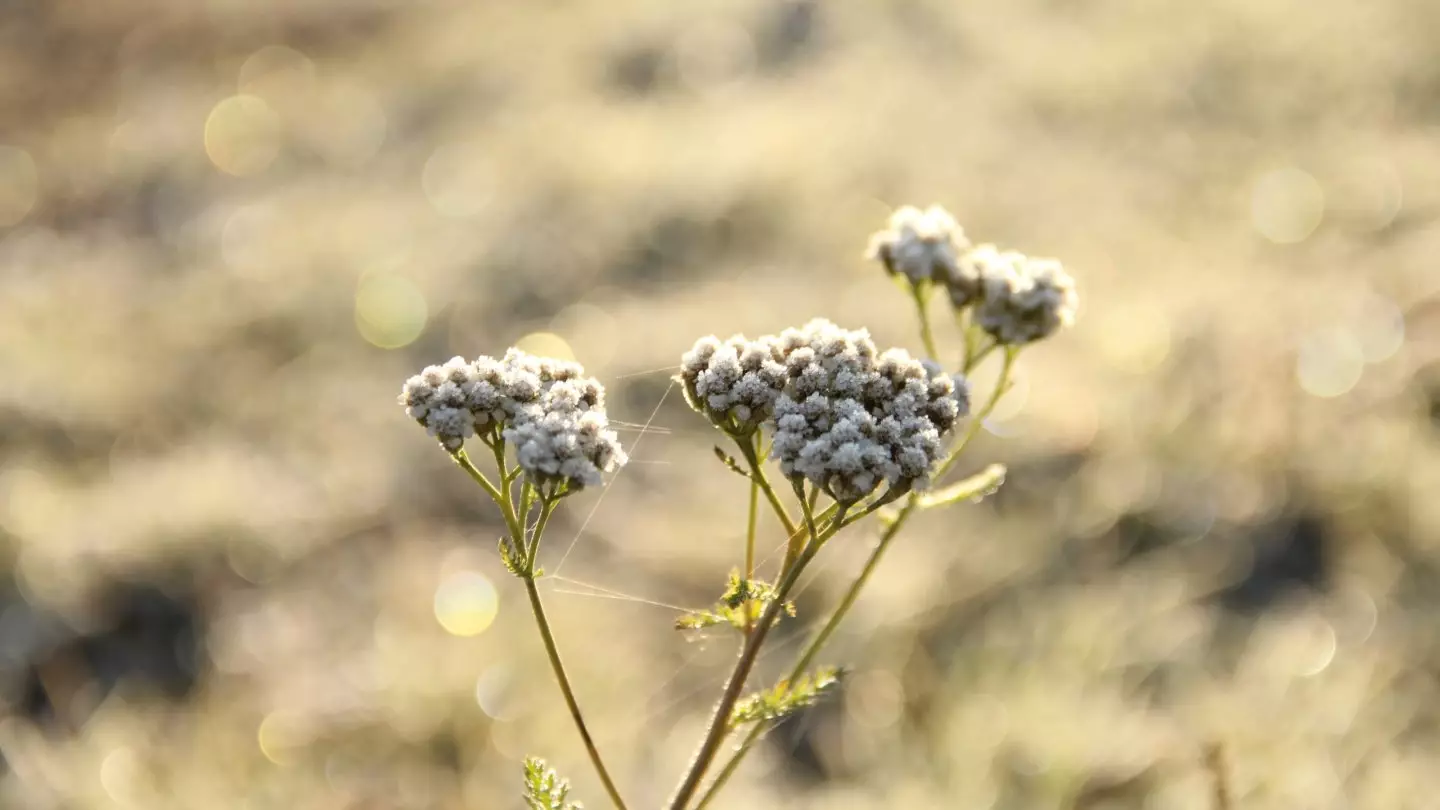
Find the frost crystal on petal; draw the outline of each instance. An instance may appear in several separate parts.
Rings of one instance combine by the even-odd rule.
[[[1001,344],[1019,345],[1040,340],[1073,323],[1079,299],[1074,282],[1058,261],[1051,259],[1037,259],[1011,253],[1001,255],[1007,257],[1005,261],[998,262],[983,275],[983,297],[975,312],[976,322]]]
[[[702,338],[682,356],[680,371],[676,378],[681,384],[688,404],[718,427],[735,435],[747,435],[771,416],[774,403],[788,380],[783,354],[775,338],[767,336],[754,341],[738,334],[724,341],[712,336]]]
[[[514,445],[519,465],[534,483],[564,483],[573,488],[600,484],[602,474],[623,465],[627,460],[614,431],[609,429],[604,403],[604,389],[597,380],[586,376],[577,363],[537,357],[511,347],[501,359],[483,355],[471,363],[457,357],[440,366],[429,366],[405,383],[399,398],[408,415],[415,419],[450,452],[459,452],[467,438],[477,435],[492,443],[501,437]]]
[[[808,480],[842,503],[851,503],[873,492],[883,481],[900,488],[924,488],[943,449],[942,437],[969,411],[968,387],[963,378],[946,375],[937,365],[917,360],[900,348],[879,353],[865,330],[847,331],[825,320],[815,320],[798,330],[787,330],[778,338],[790,382],[774,403],[774,437],[771,451],[787,477]]]
[[[949,213],[939,206],[933,205],[924,211],[912,206],[901,207],[892,214],[887,229],[872,235],[867,257],[879,259],[889,274],[902,274],[915,284],[928,280],[946,284],[957,271],[956,265],[959,254],[970,246],[963,231]]]

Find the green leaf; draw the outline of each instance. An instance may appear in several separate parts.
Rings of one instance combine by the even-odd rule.
[[[1003,483],[1006,475],[1006,468],[1000,464],[992,464],[983,471],[961,481],[943,488],[923,494],[917,503],[920,508],[929,508],[948,505],[962,501],[978,501],[996,492]]]
[[[513,553],[510,540],[506,537],[501,537],[499,541],[499,553],[504,567],[513,575],[522,577],[523,573],[520,563]]]
[[[777,595],[776,589],[772,584],[757,580],[742,579],[738,571],[732,571],[729,576],[726,589],[717,603],[712,608],[688,612],[676,619],[675,627],[681,630],[696,630],[726,624],[742,630],[760,618]],[[786,601],[783,606],[783,612],[792,617],[796,614],[793,602]]]
[[[737,702],[732,712],[730,721],[733,726],[754,722],[780,719],[802,708],[813,705],[832,691],[839,684],[842,673],[838,668],[825,667],[817,670],[812,674],[805,674],[793,683],[783,680],[771,688],[746,697]]]
[[[751,473],[747,470],[741,467],[738,461],[718,446],[713,446],[713,451],[715,455],[727,468],[748,480],[752,479]]]
[[[529,810],[583,810],[583,806],[579,801],[574,802],[567,800],[570,788],[568,780],[561,779],[553,769],[548,768],[544,760],[534,757],[528,757],[524,763],[525,790],[524,799]]]

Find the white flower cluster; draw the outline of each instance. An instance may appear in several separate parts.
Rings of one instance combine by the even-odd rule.
[[[976,322],[998,342],[1008,345],[1019,345],[1040,340],[1073,323],[1079,300],[1074,281],[1057,260],[1028,257],[1013,251],[999,252],[991,245],[982,245],[971,252],[967,260],[976,270],[984,289],[974,309]]]
[[[968,388],[963,378],[951,378],[936,365],[917,361],[901,348],[878,354],[866,330],[848,331],[819,318],[800,329],[788,329],[776,339],[791,381],[774,403],[775,432],[772,453],[787,476],[809,480],[839,502],[850,504],[872,492],[883,481],[899,489],[924,487],[942,452],[942,438],[969,409]]]
[[[471,363],[458,356],[440,366],[430,366],[406,381],[399,398],[408,415],[415,419],[450,452],[459,452],[467,438],[478,435],[492,444],[499,435],[515,447],[519,465],[534,483],[565,481],[576,487],[599,484],[602,474],[624,464],[627,460],[614,431],[608,429],[603,387],[594,378],[586,377],[579,364],[537,357],[511,347],[501,360],[483,355]]]
[[[924,211],[912,206],[901,207],[892,214],[886,230],[873,235],[867,255],[880,260],[888,273],[905,275],[914,285],[927,280],[948,285],[956,274],[958,257],[971,245],[953,217],[939,205],[933,205]]]
[[[768,336],[753,341],[737,335],[723,341],[713,336],[701,338],[682,358],[679,379],[690,407],[704,415],[715,425],[734,435],[748,435],[770,417],[775,402],[789,380],[784,359],[775,338]]]
[[[1074,282],[1057,260],[1031,258],[1014,251],[999,251],[991,243],[972,247],[950,213],[935,205],[924,211],[907,205],[893,212],[887,229],[872,236],[869,256],[880,259],[888,273],[903,273],[914,283],[929,280],[945,285],[956,311],[974,305],[977,323],[1002,344],[1017,345],[1039,340],[1072,323],[1079,302]]]

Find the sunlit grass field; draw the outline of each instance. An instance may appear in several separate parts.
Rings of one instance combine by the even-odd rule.
[[[659,807],[682,770],[735,655],[732,637],[676,634],[676,614],[712,602],[743,546],[746,491],[711,455],[716,433],[686,408],[670,377],[697,336],[772,332],[822,316],[918,352],[910,304],[863,251],[895,205],[943,203],[974,237],[1061,258],[1081,288],[1076,328],[1030,352],[969,461],[1009,464],[1006,487],[985,502],[924,518],[893,551],[825,657],[853,668],[840,696],[779,726],[731,784],[722,806],[821,808],[1217,808],[1217,789],[1250,808],[1429,808],[1440,785],[1440,613],[1440,112],[1440,6],[1423,0],[1212,2],[663,2],[551,3],[218,0],[30,1],[0,8],[0,742],[0,807],[27,808],[455,809],[519,807],[520,759],[539,753],[569,777],[589,808],[605,806],[535,640],[523,591],[496,556],[499,515],[394,402],[403,380],[423,365],[519,347],[578,360],[604,383],[631,462],[605,486],[567,500],[549,532],[543,586],[582,702],[633,808]],[[802,584],[796,621],[781,625],[759,674],[773,680],[864,559],[871,538],[855,532]],[[767,564],[784,538],[767,524]],[[942,327],[941,353],[961,349]]]

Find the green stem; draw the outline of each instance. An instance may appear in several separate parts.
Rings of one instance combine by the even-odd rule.
[[[913,299],[915,303],[920,324],[921,338],[928,358],[938,360],[939,355],[937,350],[927,306],[930,290],[928,282],[922,282],[918,284],[912,283],[910,286]]]
[[[532,539],[528,549],[525,565],[528,573],[532,578],[536,576],[539,542],[550,517],[558,504],[559,498],[543,498],[541,512],[532,531]]]
[[[744,577],[747,585],[754,580],[755,572],[754,556],[759,509],[759,496],[760,488],[758,482],[752,478],[750,489],[748,507],[746,544],[745,549]],[[752,631],[753,624],[750,611],[747,607],[746,615],[747,619],[745,631],[747,635]]]
[[[754,438],[737,438],[736,443],[749,468],[752,486],[757,486],[763,492],[790,539],[782,571],[786,570],[799,552],[799,545],[804,537],[791,517],[765,474]]]
[[[972,415],[962,436],[946,459],[939,466],[933,478],[938,483],[953,466],[967,446],[975,437],[1004,394],[1009,390],[1010,378],[1020,347],[1007,346],[1004,350],[1002,367],[990,397],[980,411]]]
[[[543,499],[542,510],[533,531],[533,538],[527,542],[526,516],[535,493],[532,484],[527,480],[521,486],[521,512],[517,515],[509,487],[515,478],[506,467],[504,440],[496,440],[491,446],[503,486],[497,487],[476,467],[463,450],[452,455],[455,460],[499,505],[510,535],[512,548],[525,555],[523,579],[537,625],[553,672],[558,682],[569,711],[592,763],[616,810],[628,810],[599,753],[576,699],[536,585],[535,572],[539,541],[560,497]]]
[[[498,504],[501,499],[498,488],[476,467],[463,449],[452,454],[452,460],[472,477]]]
[[[534,615],[548,655],[552,670],[557,680],[572,718],[576,726],[593,766],[597,772],[612,803],[619,810],[626,810],[626,806],[600,755],[580,709],[562,661],[533,576],[524,576],[524,582]]]
[[[784,606],[788,596],[798,581],[802,572],[826,541],[840,529],[840,521],[832,521],[822,533],[810,535],[810,541],[783,578],[775,595],[742,647],[740,657],[712,717],[707,733],[686,774],[667,806],[671,810],[683,810],[695,793],[731,727],[730,717],[758,656],[759,651]]]
[[[500,508],[509,532],[512,537],[523,536],[518,526],[514,512],[510,505],[508,487],[497,487],[475,466],[463,450],[451,455],[456,463],[472,477],[476,482],[480,484]],[[502,466],[499,470],[504,481],[505,470]]]
[[[788,677],[791,683],[801,677],[857,600],[861,591],[870,579],[893,539],[917,509],[920,494],[912,493],[899,513],[885,528],[861,571],[821,630],[810,640]],[[1018,349],[1007,347],[1004,363],[995,388],[985,406],[973,416],[964,434],[938,469],[935,477],[937,481],[949,470],[978,431],[978,427],[993,410],[1007,389],[1010,375]],[[733,755],[701,798],[694,810],[703,810],[725,785],[768,725],[762,721],[754,724]],[[868,515],[872,508],[852,518],[852,522]]]
[[[826,643],[857,600],[860,592],[875,570],[893,538],[898,533],[917,500],[912,496],[895,520],[889,525],[881,536],[857,579],[849,589],[824,626],[809,643],[785,680],[792,684],[802,677],[822,647]],[[695,807],[695,810],[703,810],[713,800],[735,772],[751,748],[768,727],[767,721],[760,721],[753,724],[734,754],[721,770]]]

